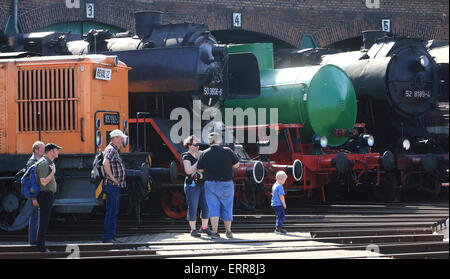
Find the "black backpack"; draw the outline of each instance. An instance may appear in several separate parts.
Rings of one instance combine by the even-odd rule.
[[[91,173],[91,179],[95,181],[101,180],[106,177],[105,172],[103,165],[104,155],[102,151],[100,150],[96,155],[93,162],[93,167]]]

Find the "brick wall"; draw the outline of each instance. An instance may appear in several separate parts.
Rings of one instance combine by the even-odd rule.
[[[134,23],[133,12],[139,10],[160,10],[168,13],[163,21],[172,23],[186,22],[206,23],[211,30],[219,30],[232,29],[232,12],[238,12],[242,14],[242,30],[257,32],[275,37],[295,46],[299,46],[304,33],[312,34],[320,46],[325,46],[349,38],[360,36],[362,30],[381,29],[381,19],[391,19],[391,31],[396,35],[402,35],[427,39],[439,39],[448,41],[449,31],[449,23],[448,19],[449,5],[446,0],[374,0],[380,3],[379,8],[368,8],[365,0],[268,0],[262,1],[250,0],[142,0],[19,0],[19,16],[25,33],[56,23],[70,21],[81,21],[86,20],[85,2],[95,3],[95,21],[133,30]],[[0,28],[5,29],[7,15],[13,13],[12,0],[0,1]],[[66,1],[80,1],[80,8],[70,9],[66,7]]]

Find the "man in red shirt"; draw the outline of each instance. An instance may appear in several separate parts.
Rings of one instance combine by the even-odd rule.
[[[120,188],[126,188],[125,173],[125,167],[120,156],[119,149],[127,138],[127,137],[122,131],[117,129],[110,133],[110,137],[111,139],[109,144],[104,151],[104,159],[103,164],[106,176],[103,180],[103,191],[106,195],[106,209],[104,225],[103,242],[106,243],[114,243],[119,241],[115,239],[116,232],[117,218],[119,213],[120,199]]]

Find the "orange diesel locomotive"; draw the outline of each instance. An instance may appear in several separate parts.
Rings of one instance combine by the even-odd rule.
[[[87,213],[102,202],[97,199],[99,182],[91,180],[92,162],[97,151],[105,148],[109,141],[109,132],[115,129],[120,129],[128,134],[128,67],[114,56],[98,55],[38,57],[17,58],[18,54],[9,53],[0,55],[0,227],[5,230],[19,230],[26,226],[32,204],[23,197],[20,185],[15,182],[15,173],[24,167],[32,152],[31,147],[35,141],[53,142],[63,147],[56,162],[58,190],[56,194],[55,211],[62,213]],[[128,141],[121,150],[127,171],[128,193],[133,199],[139,216],[139,203],[149,190],[150,160],[148,153],[129,153]]]

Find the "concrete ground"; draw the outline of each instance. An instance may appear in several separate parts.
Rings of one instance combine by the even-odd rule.
[[[223,232],[220,239],[212,239],[205,235],[200,238],[194,238],[188,233],[169,233],[142,235],[118,238],[125,242],[161,242],[163,245],[150,246],[150,249],[158,250],[158,254],[169,256],[172,254],[186,254],[186,258],[205,259],[318,259],[337,258],[360,257],[371,257],[376,258],[384,256],[378,253],[372,252],[373,247],[367,247],[367,250],[353,250],[337,249],[341,244],[319,242],[310,237],[310,233],[300,233],[296,232],[283,235],[268,232],[270,233],[234,233],[234,238],[230,239],[226,238]],[[246,251],[251,252],[268,250],[279,249],[280,253],[254,254],[228,255],[207,255],[210,253],[232,252],[237,253]],[[260,243],[245,243],[252,240],[268,240],[268,242]],[[200,245],[183,245],[182,242],[198,242]],[[276,240],[298,240],[300,241],[282,242],[276,242]],[[281,252],[287,249],[296,249],[299,251],[291,252]],[[318,248],[325,249],[318,251],[307,251]],[[179,242],[179,245],[172,244]]]

